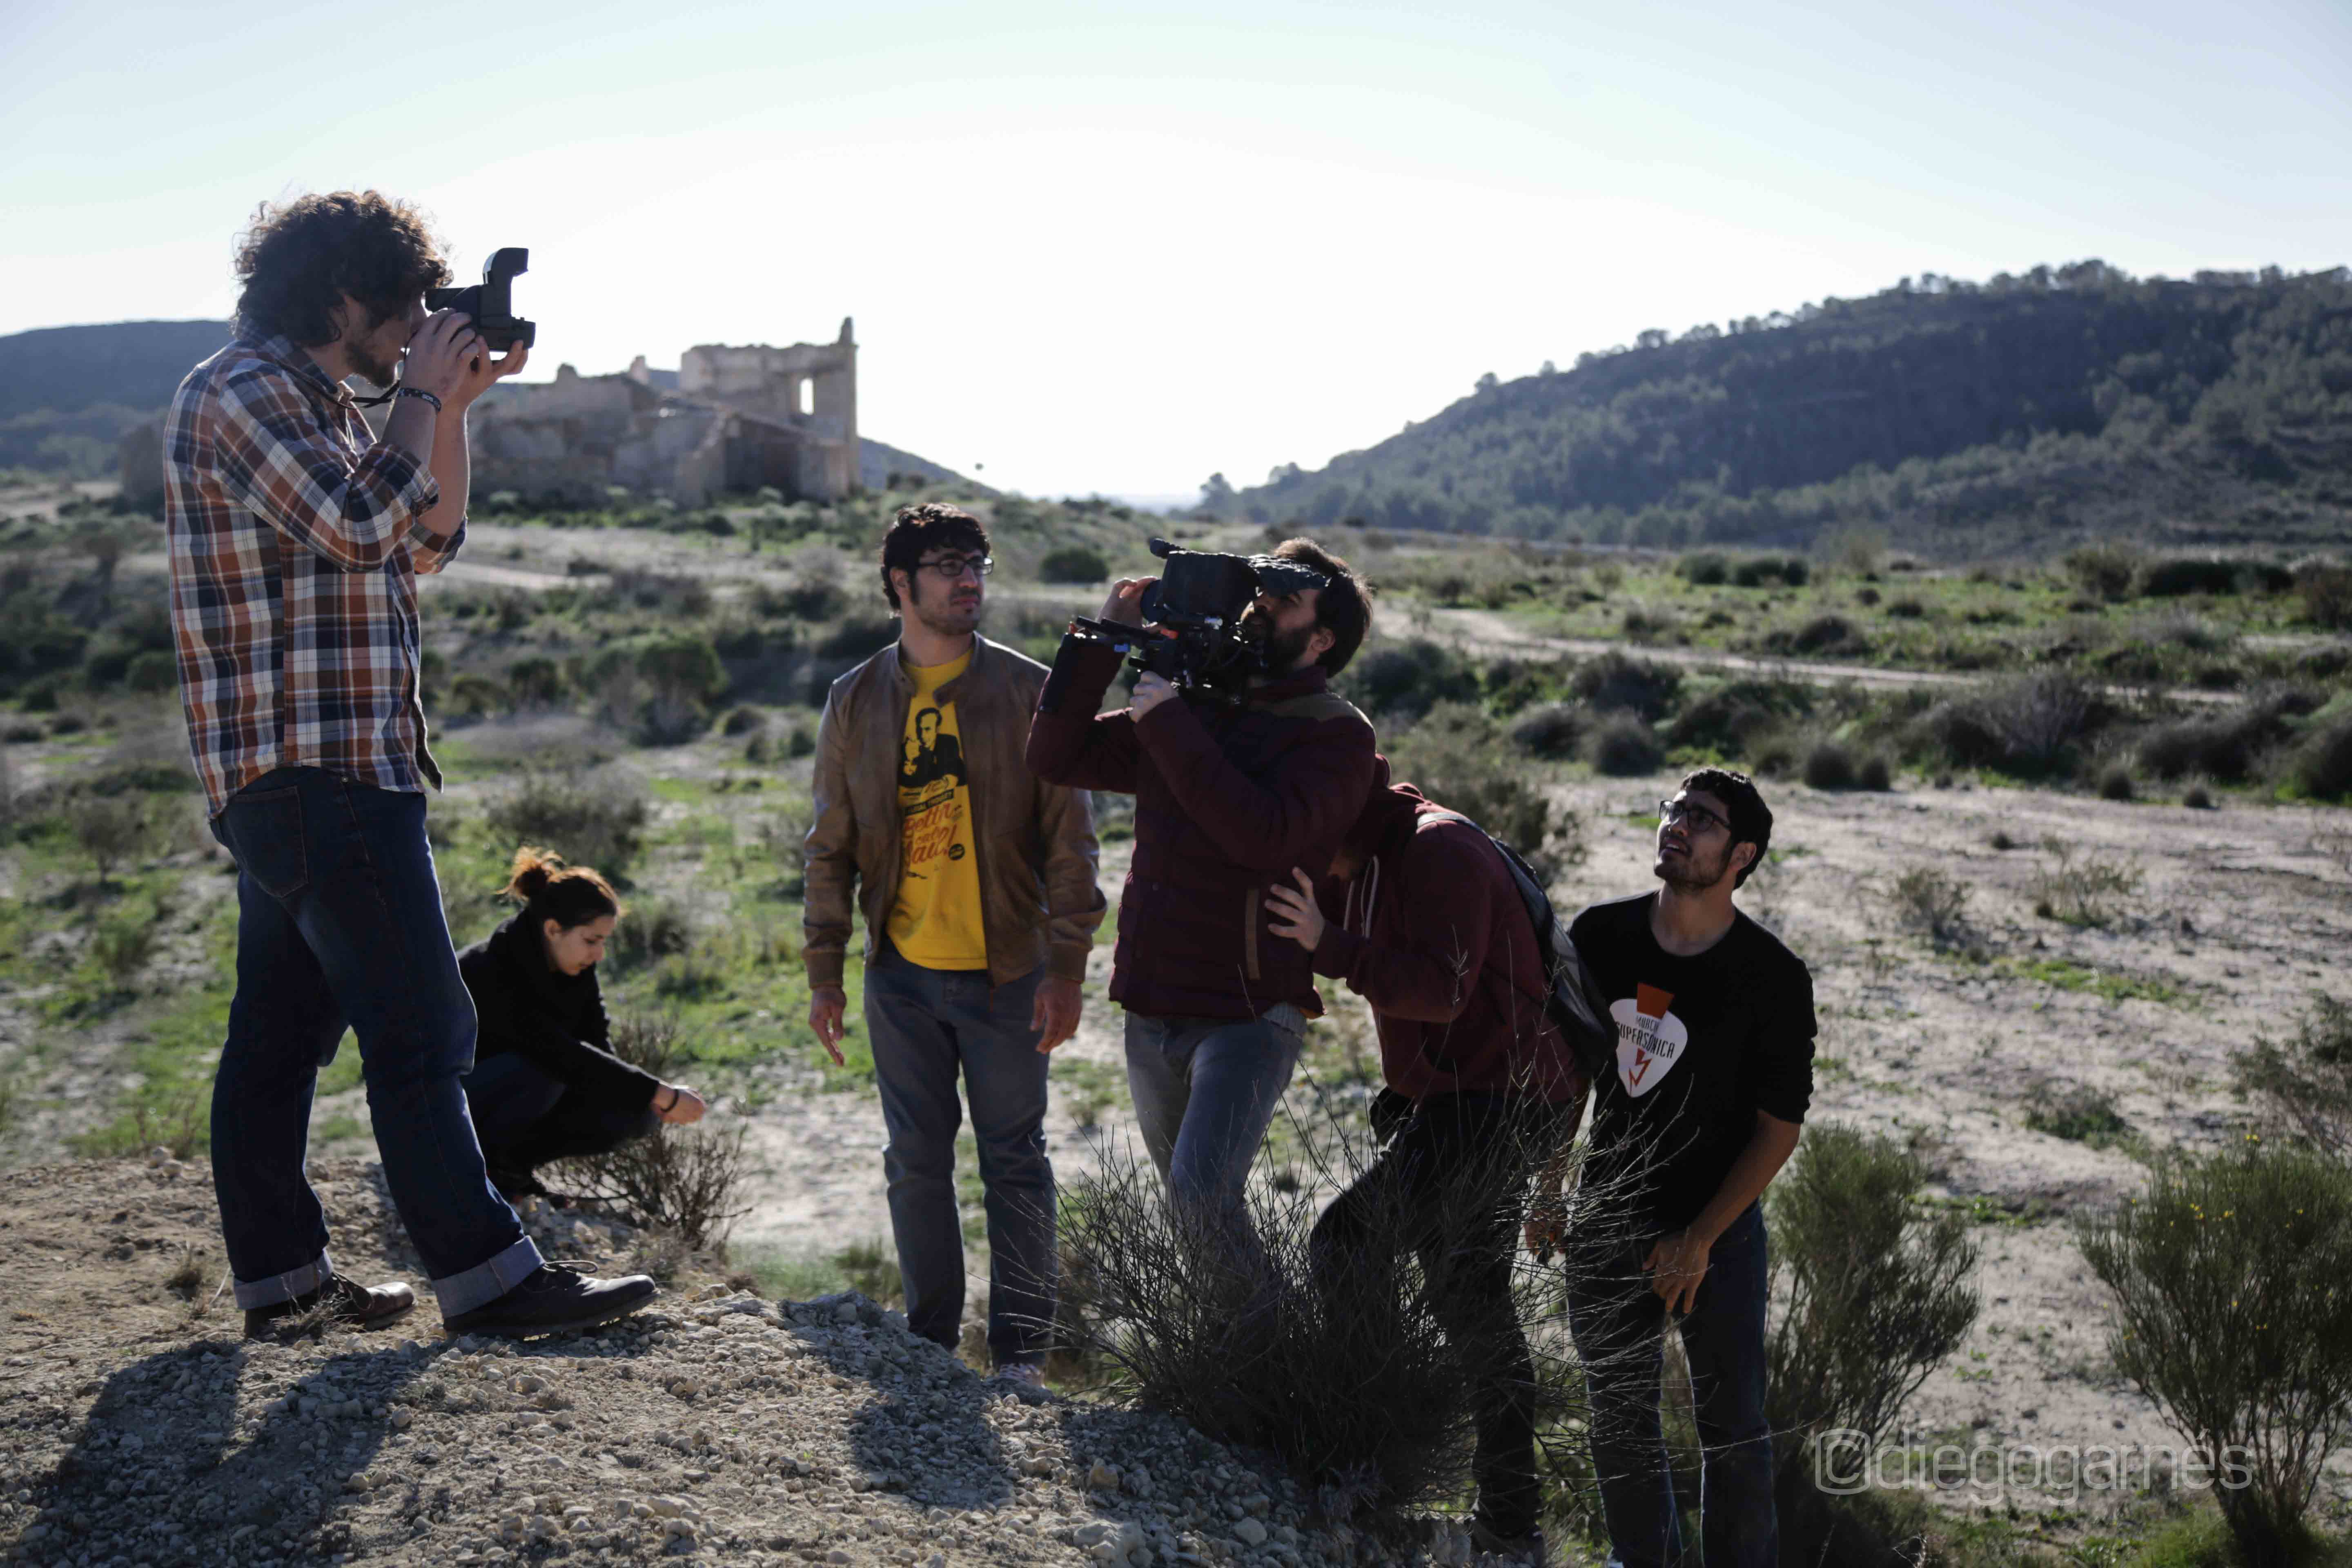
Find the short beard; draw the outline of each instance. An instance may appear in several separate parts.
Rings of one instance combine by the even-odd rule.
[[[1276,676],[1288,675],[1297,668],[1307,654],[1309,644],[1318,627],[1311,625],[1288,633],[1270,630],[1262,640],[1261,652],[1265,672]]]
[[[936,623],[931,614],[926,614],[921,582],[923,572],[919,569],[909,573],[908,595],[907,608],[928,629],[943,636],[954,636],[969,628],[959,626],[942,626]],[[951,604],[956,585],[949,584],[940,589],[943,598],[933,602],[942,606],[942,613],[951,616],[956,614]],[[983,591],[979,609],[984,611],[985,599]],[[976,614],[973,621],[976,626],[978,618]]]
[[[1705,864],[1695,852],[1683,858],[1685,869],[1679,872],[1662,868],[1656,874],[1666,885],[1682,893],[1701,893],[1710,889],[1722,881],[1729,869],[1730,845],[1727,847],[1713,867],[1705,876],[1698,874],[1705,868]]]

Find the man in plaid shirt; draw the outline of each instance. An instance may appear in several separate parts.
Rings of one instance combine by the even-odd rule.
[[[424,787],[438,784],[420,701],[416,574],[439,571],[462,546],[469,479],[465,411],[490,384],[524,367],[525,349],[493,359],[464,314],[425,314],[422,295],[448,276],[415,209],[372,193],[309,196],[261,211],[237,252],[242,290],[236,341],[191,372],[174,397],[164,433],[173,622],[194,760],[205,789],[212,828],[239,867],[237,984],[211,1106],[215,1178],[237,1300],[250,1336],[314,1310],[357,1327],[385,1321],[415,1305],[406,1284],[365,1288],[334,1273],[324,1215],[303,1173],[314,1081],[349,1026],[357,1036],[386,1185],[432,1281],[449,1331],[524,1334],[587,1326],[626,1313],[655,1294],[645,1277],[600,1281],[545,1262],[487,1175],[458,1079],[472,1064],[476,1016],[455,961],[425,829]],[[342,380],[352,374],[397,389],[382,439],[373,438]]]

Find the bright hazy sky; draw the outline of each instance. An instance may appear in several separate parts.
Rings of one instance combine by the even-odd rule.
[[[1922,270],[1971,278],[2095,256],[2137,273],[2352,262],[2352,6],[2344,0],[1735,0],[1384,5],[1213,0],[1166,4],[520,4],[354,5],[0,3],[0,328],[227,314],[230,238],[257,201],[369,184],[425,204],[467,280],[499,244],[531,248],[518,307],[542,324],[531,377],[677,361],[695,342],[830,341],[845,314],[857,319],[864,433],[1029,493],[1190,493],[1213,469],[1244,485],[1286,460],[1314,467],[1443,408],[1490,369],[1508,378],[1633,336],[1874,290]]]

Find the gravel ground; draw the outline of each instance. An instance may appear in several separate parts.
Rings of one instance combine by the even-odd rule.
[[[273,1342],[241,1341],[237,1314],[223,1294],[208,1172],[162,1159],[39,1167],[0,1177],[0,1228],[16,1265],[0,1303],[0,1556],[26,1564],[465,1564],[551,1560],[627,1563],[678,1555],[731,1563],[1294,1564],[1395,1560],[1395,1548],[1313,1527],[1292,1484],[1165,1417],[1114,1410],[983,1377],[860,1296],[774,1302],[719,1282],[682,1282],[648,1310],[603,1331],[528,1342],[442,1339],[430,1299],[393,1329]],[[373,1168],[352,1160],[316,1168],[344,1268],[370,1281],[400,1273],[403,1249]],[[626,1227],[555,1218],[542,1242],[574,1254],[628,1251]],[[1462,1539],[1443,1530],[1412,1553],[1420,1561],[1469,1562]]]

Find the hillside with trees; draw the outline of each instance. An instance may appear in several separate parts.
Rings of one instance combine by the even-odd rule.
[[[1502,383],[1489,374],[1471,395],[1374,447],[1340,455],[1318,472],[1283,466],[1265,484],[1236,492],[1218,475],[1203,489],[1203,510],[1255,521],[1328,526],[1355,518],[1375,526],[1655,546],[1712,542],[1805,547],[1824,533],[1872,529],[1909,548],[1958,558],[2040,549],[2121,533],[2171,543],[2314,544],[2352,538],[2352,269],[2289,276],[2275,270],[2137,279],[2096,260],[1974,283],[1927,275],[1861,300],[1830,299],[1787,314],[1642,333],[1634,345],[1581,355],[1574,367]]]

